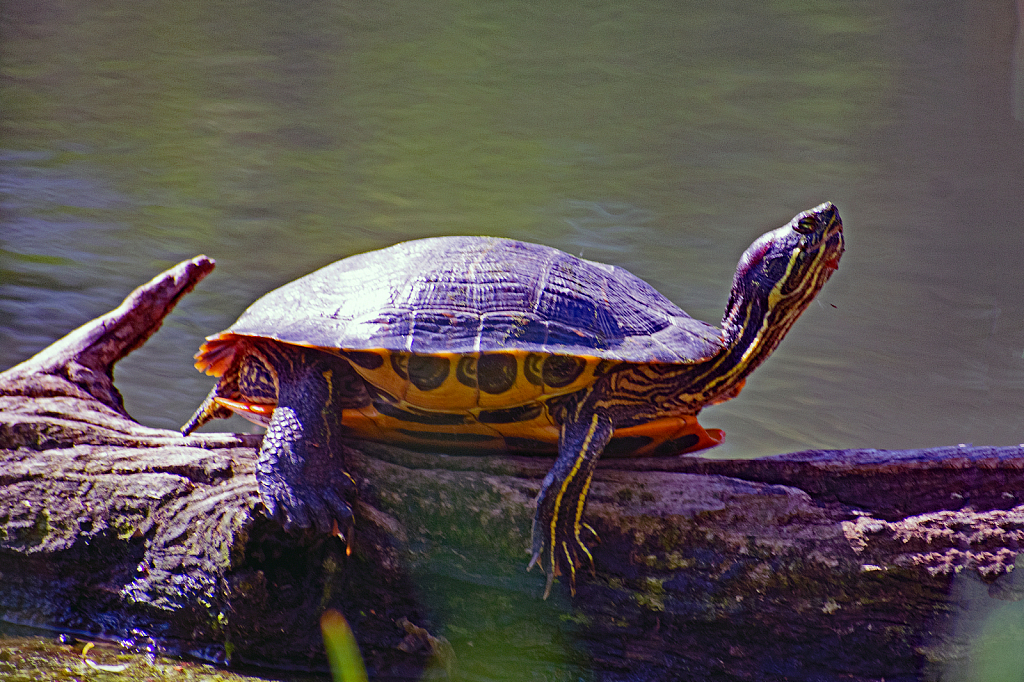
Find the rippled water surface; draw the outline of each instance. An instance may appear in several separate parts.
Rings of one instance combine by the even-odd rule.
[[[180,260],[205,252],[219,268],[184,300],[149,344],[119,365],[116,378],[133,416],[150,425],[177,429],[212,385],[190,366],[202,337],[226,328],[258,295],[338,258],[412,238],[446,234],[488,234],[542,242],[584,257],[622,265],[649,281],[695,317],[719,323],[738,257],[754,237],[827,198],[837,204],[846,223],[847,251],[839,271],[738,399],[705,410],[702,421],[729,434],[714,456],[751,457],[809,448],[910,448],[954,443],[1017,444],[1024,439],[1024,51],[1014,2],[663,2],[597,3],[473,2],[205,3],[41,0],[0,5],[0,367],[18,363],[76,326],[116,306],[132,288]]]
[[[130,289],[175,262],[203,252],[220,265],[145,348],[118,366],[117,378],[133,415],[147,424],[172,428],[182,424],[211,384],[191,368],[191,357],[203,336],[221,330],[261,293],[337,258],[411,238],[443,234],[489,234],[543,242],[586,257],[622,265],[648,280],[697,318],[719,322],[738,256],[757,235],[826,198],[837,203],[846,221],[848,249],[839,272],[738,399],[704,411],[704,422],[729,434],[715,455],[748,457],[806,448],[913,447],[961,442],[1012,444],[1024,440],[1024,234],[1024,110],[1014,8],[1011,3],[820,3],[552,3],[343,3],[328,7],[285,3],[212,3],[187,11],[178,3],[5,3],[3,13],[0,150],[0,366],[16,363],[82,322],[113,307]]]

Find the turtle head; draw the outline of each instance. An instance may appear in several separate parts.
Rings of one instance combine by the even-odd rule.
[[[838,266],[844,250],[842,222],[835,206],[828,202],[796,215],[787,225],[762,235],[743,254],[738,265],[729,302],[723,320],[724,335],[735,379],[740,380],[757,366],[774,350],[800,314],[805,310]]]

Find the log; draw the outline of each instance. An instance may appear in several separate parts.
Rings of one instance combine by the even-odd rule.
[[[596,472],[585,517],[601,538],[594,550],[596,573],[581,575],[575,597],[561,583],[545,602],[543,575],[525,572],[534,500],[552,460],[540,457],[444,455],[353,441],[345,457],[359,483],[355,534],[350,544],[309,532],[287,533],[263,515],[253,471],[259,436],[207,433],[189,435],[144,427],[128,416],[112,378],[113,365],[155,333],[175,303],[213,269],[213,261],[200,255],[169,270],[133,292],[120,307],[78,329],[27,361],[0,374],[0,617],[9,622],[116,639],[130,646],[233,664],[320,668],[326,664],[318,624],[325,609],[339,610],[353,628],[372,678],[418,679],[427,673],[470,679],[564,677],[610,680],[935,680],[974,661],[960,618],[977,618],[977,596],[1013,605],[1024,593],[1015,565],[1024,531],[1024,447],[959,447],[908,451],[819,451],[752,460],[716,460],[693,456],[605,459]]]

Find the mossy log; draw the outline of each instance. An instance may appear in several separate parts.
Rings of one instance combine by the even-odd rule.
[[[586,517],[602,540],[595,546],[596,574],[582,575],[574,597],[562,583],[545,602],[543,575],[525,572],[534,499],[551,460],[543,458],[428,454],[355,442],[346,455],[359,484],[356,533],[350,545],[310,533],[289,534],[262,515],[253,472],[258,436],[178,433],[144,427],[128,417],[111,377],[114,364],[155,332],[173,305],[214,267],[200,256],[165,273],[133,292],[123,304],[0,376],[0,617],[9,622],[115,638],[141,648],[157,647],[208,659],[279,666],[323,666],[319,618],[330,607],[346,615],[356,634],[372,677],[418,679],[427,668],[462,679],[576,678],[611,680],[928,680],[971,662],[960,617],[979,621],[967,596],[980,595],[1010,605],[1024,594],[1012,571],[1024,532],[1024,448],[955,447],[935,450],[811,452],[747,461],[682,457],[604,460],[595,476]]]

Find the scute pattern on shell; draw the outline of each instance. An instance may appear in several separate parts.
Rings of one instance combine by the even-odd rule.
[[[341,260],[275,290],[255,302],[226,333],[273,338],[301,345],[359,350],[376,348],[417,353],[474,353],[510,349],[546,353],[590,355],[624,361],[686,363],[711,357],[722,349],[721,330],[694,319],[646,283],[622,268],[582,260],[553,248],[504,239],[480,237],[441,237],[412,241]]]

